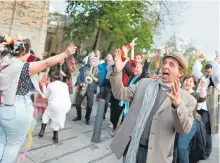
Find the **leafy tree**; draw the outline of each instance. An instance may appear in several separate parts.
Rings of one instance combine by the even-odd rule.
[[[94,44],[94,49],[103,49],[104,44],[108,43],[109,45],[107,50],[109,51],[115,46],[119,47],[131,41],[133,38],[138,37],[138,39],[136,47],[138,51],[142,51],[145,48],[149,49],[153,41],[151,29],[152,23],[144,18],[143,12],[146,7],[147,2],[139,1],[84,1],[74,1],[68,0],[67,12],[72,16],[73,22],[68,28],[71,34],[76,38],[80,37],[79,40],[84,41],[92,36],[95,31],[97,32],[95,37]]]

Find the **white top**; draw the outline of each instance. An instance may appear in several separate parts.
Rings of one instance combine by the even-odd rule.
[[[220,91],[220,62],[216,61],[215,60],[212,64],[212,74],[211,76],[213,83],[218,90]],[[196,60],[193,66],[192,70],[192,74],[198,79],[200,79],[203,75],[202,71],[201,73],[202,67],[201,61]],[[199,103],[198,102],[197,110],[201,110],[202,109],[208,111],[206,100],[205,102]],[[211,77],[207,78],[206,84],[207,94],[208,92],[208,85],[210,84],[210,80],[209,78]],[[199,92],[200,88],[200,83],[197,89],[197,92]]]
[[[45,85],[43,88],[43,90],[45,97],[49,98],[48,99],[48,104],[51,105],[49,104],[66,105],[64,106],[69,105],[71,105],[70,97],[69,93],[68,86],[66,83],[59,81],[55,81],[53,82],[48,84],[47,89]]]

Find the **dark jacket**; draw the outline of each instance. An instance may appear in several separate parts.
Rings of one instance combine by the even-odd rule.
[[[65,59],[64,65],[63,63],[62,67],[62,71],[66,74],[65,78],[64,76],[62,81],[65,82],[67,81],[65,80],[70,80],[71,78],[71,74],[67,63]],[[52,72],[56,71],[54,72],[60,72],[60,64],[57,64],[51,68],[48,74],[49,74],[50,77],[52,73]]]
[[[145,60],[143,68],[142,76],[146,78],[148,77],[148,71],[151,61],[149,62],[146,60]]]
[[[90,71],[90,66],[88,65],[84,65],[86,66],[81,67],[79,71],[79,74],[77,78],[77,85],[80,85],[81,83],[85,83],[85,78],[90,74],[88,74]],[[92,90],[96,92],[97,90],[97,86],[98,82],[97,84],[93,79],[93,82],[92,83],[88,85],[88,89],[86,90]],[[95,77],[99,79],[100,77],[100,72],[98,68],[99,67],[97,67],[93,69],[93,74]]]
[[[122,81],[124,86],[126,86],[127,83],[129,79],[129,77],[133,75],[132,69],[132,65],[128,62],[125,66],[122,72],[123,74]]]

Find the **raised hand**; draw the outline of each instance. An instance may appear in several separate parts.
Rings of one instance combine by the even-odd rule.
[[[170,98],[173,105],[177,107],[178,107],[181,101],[180,86],[180,84],[179,79],[175,81],[173,86],[171,87],[172,91],[169,93],[166,94],[170,97]]]
[[[168,55],[168,46],[165,46],[165,55]]]
[[[114,56],[115,66],[114,73],[116,73],[116,74],[121,72],[124,67],[129,60],[129,57],[128,59],[127,57],[125,61],[122,61],[121,56],[121,50],[120,49],[116,49],[115,54],[114,52]]]
[[[67,55],[68,56],[70,56],[76,53],[77,46],[73,43],[71,43],[67,48],[65,52]]]
[[[135,38],[131,41],[130,45],[133,47],[137,44],[134,42],[138,39],[136,38]]]
[[[205,77],[201,77],[200,82],[200,88],[205,89],[206,89],[206,81]]]
[[[130,49],[129,50],[125,44],[122,48],[123,51],[125,56],[123,57],[127,58],[128,56],[128,52]]]
[[[17,35],[15,39],[18,40],[23,40],[23,38],[18,32]]]
[[[156,55],[156,53],[151,53],[147,55],[147,58],[150,59],[154,58]]]

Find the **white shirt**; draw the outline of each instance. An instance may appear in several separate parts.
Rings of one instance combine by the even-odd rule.
[[[213,82],[213,83],[218,90],[220,91],[220,63],[216,61],[215,60],[212,64],[212,73],[211,78]],[[192,70],[192,74],[198,79],[200,79],[203,75],[202,71],[201,73],[202,67],[201,61],[196,60],[193,66]],[[201,103],[198,103],[197,110],[201,110],[202,109],[208,111],[207,104],[207,102],[205,101]],[[207,93],[208,95],[208,87],[210,83],[210,78],[211,77],[207,78],[206,85]],[[199,92],[200,88],[200,83],[197,89],[197,92]]]
[[[69,94],[68,85],[66,83],[59,81],[55,81],[53,82],[48,84],[47,89],[44,85],[43,89],[45,97],[49,98],[48,99],[48,104],[50,105],[54,105],[52,106],[56,105],[60,106],[61,105],[65,106],[69,105],[71,106],[70,96]]]

